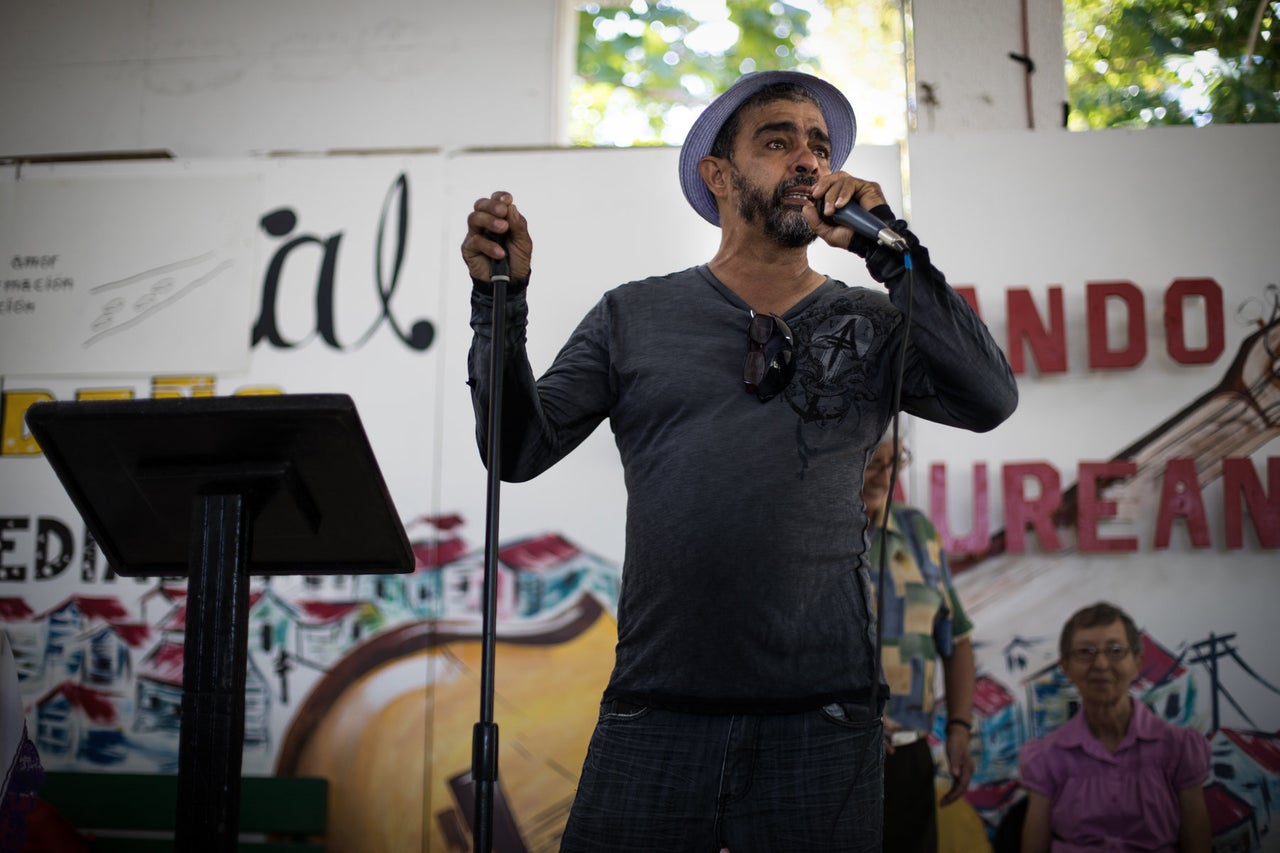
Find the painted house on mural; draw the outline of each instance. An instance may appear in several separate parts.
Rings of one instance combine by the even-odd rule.
[[[104,624],[93,625],[73,640],[78,648],[76,654],[82,657],[83,662],[80,668],[80,684],[113,693],[122,693],[128,690],[135,671],[135,661],[150,640],[153,632],[150,626],[141,623],[112,621]]]
[[[182,643],[169,639],[158,644],[142,662],[136,681],[137,698],[132,728],[134,732],[170,734],[176,739],[180,727],[184,662]],[[270,699],[266,681],[250,655],[246,675],[245,710],[245,745],[259,745],[269,742],[268,718]]]
[[[1265,838],[1273,838],[1280,829],[1277,825],[1277,819],[1280,815],[1280,732],[1272,733],[1222,728],[1210,738],[1211,768],[1213,779],[1251,807],[1257,834]]]
[[[1254,808],[1223,785],[1215,782],[1204,786],[1203,790],[1210,821],[1213,853],[1246,853],[1259,848],[1261,844]]]
[[[1074,714],[1079,705],[1078,692],[1056,661],[1026,676],[1022,683],[1024,690],[1028,739],[1044,736],[1064,723]]]
[[[548,614],[567,602],[577,598],[584,592],[594,591],[592,581],[597,575],[610,576],[607,563],[599,558],[586,553],[560,534],[548,533],[515,542],[499,551],[500,562],[514,570],[515,588],[514,592],[516,616],[532,618]],[[610,602],[616,603],[616,591]]]
[[[283,648],[296,655],[296,637],[294,630],[298,621],[297,613],[291,605],[283,599],[273,586],[267,585],[261,589],[250,593],[248,611],[248,650],[254,654],[270,655]]]
[[[431,620],[443,618],[445,610],[444,581],[443,567],[463,557],[467,548],[465,541],[459,536],[451,532],[463,522],[459,516],[445,516],[439,523],[444,524],[442,535],[425,537],[419,536],[411,540],[411,546],[415,559],[415,568],[413,573],[403,578],[407,606],[414,618]]]
[[[1022,803],[1026,800],[1018,779],[1011,779],[995,783],[972,785],[965,795],[965,799],[979,815],[987,826],[993,828],[1000,827],[1008,815],[1010,821],[1019,821],[1023,812]]]
[[[83,660],[83,649],[76,641],[93,622],[126,621],[130,615],[122,603],[116,597],[96,597],[75,595],[69,597],[44,613],[41,617],[46,626],[43,673],[45,679],[58,681],[65,677],[74,679]]]
[[[975,767],[973,778],[965,799],[989,827],[998,826],[1010,809],[1022,800],[1022,793],[1017,780],[1017,753],[1025,737],[1022,715],[1013,692],[989,675],[982,674],[975,679],[973,728],[971,744]],[[943,761],[942,751],[946,736],[946,709],[940,706],[930,737],[936,761]]]
[[[137,674],[135,714],[132,726],[133,731],[141,733],[150,732],[170,733],[177,736],[181,716],[183,644],[166,638],[160,642],[142,661]]]
[[[43,764],[48,768],[66,766],[73,762],[82,760],[97,764],[119,763],[125,756],[124,732],[114,696],[106,692],[66,681],[46,693],[35,702],[34,713],[36,727],[35,742]]]
[[[297,615],[295,630],[297,635],[296,646],[298,657],[318,667],[328,667],[348,649],[376,631],[385,624],[379,609],[371,603],[362,601],[299,600],[292,605],[292,609]]]
[[[1162,718],[1173,725],[1195,727],[1198,721],[1195,712],[1197,692],[1194,675],[1183,662],[1184,655],[1175,656],[1146,632],[1142,632],[1143,656],[1143,665],[1133,686],[1138,696]]]
[[[467,546],[457,531],[464,525],[463,517],[454,514],[438,516],[422,516],[405,525],[415,562],[414,571],[408,574],[356,576],[355,580],[356,592],[354,597],[375,604],[388,625],[410,620],[443,618],[444,612],[444,582],[440,568],[463,556]]]
[[[25,690],[27,683],[35,683],[43,671],[46,636],[46,626],[43,620],[37,619],[35,613],[21,597],[0,597],[0,628],[7,634],[20,683]]]
[[[276,669],[280,662],[296,657],[296,611],[270,587],[249,594],[247,687],[246,700],[246,743],[250,743],[248,736],[250,712],[263,715],[263,727],[268,707],[266,681],[261,676],[262,668]],[[181,703],[182,652],[187,624],[187,610],[185,599],[181,599],[158,627],[164,639],[147,659],[148,669],[138,679],[138,716],[133,724],[136,731],[175,731]],[[254,673],[259,676],[255,689]],[[281,694],[288,689],[282,685]]]
[[[979,753],[975,761],[974,779],[985,782],[1001,782],[1017,775],[1017,752],[1025,738],[1021,714],[1013,693],[1000,682],[988,675],[979,675],[975,681],[974,700],[974,738],[978,745]],[[940,723],[941,729],[935,729],[935,734],[945,740],[945,720]]]
[[[173,614],[175,610],[185,604],[187,593],[186,582],[180,584],[166,579],[159,579],[154,586],[142,595],[139,600],[141,611],[141,621],[153,625],[158,625]]]

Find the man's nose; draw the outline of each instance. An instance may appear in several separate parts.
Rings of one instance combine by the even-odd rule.
[[[819,162],[817,156],[807,147],[802,147],[798,153],[794,165],[795,170],[801,174],[816,174],[819,167]]]

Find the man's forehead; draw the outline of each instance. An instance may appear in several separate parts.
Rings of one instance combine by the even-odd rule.
[[[743,124],[753,135],[764,129],[774,127],[780,129],[790,128],[808,135],[819,133],[824,139],[828,138],[828,130],[824,115],[818,105],[807,101],[798,101],[786,99],[778,99],[749,106],[744,109]]]

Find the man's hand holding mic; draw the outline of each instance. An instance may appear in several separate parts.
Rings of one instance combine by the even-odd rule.
[[[485,198],[478,199],[467,219],[467,234],[461,246],[462,255],[472,278],[484,282],[490,281],[494,261],[506,259],[509,265],[509,273],[512,279],[528,279],[531,267],[532,242],[526,220],[516,207],[509,192],[498,191]]]
[[[804,215],[811,228],[826,242],[838,248],[848,248],[855,233],[875,243],[906,253],[909,248],[906,240],[871,213],[871,209],[888,204],[878,183],[860,179],[841,171],[820,177],[811,190],[812,207],[806,206]]]

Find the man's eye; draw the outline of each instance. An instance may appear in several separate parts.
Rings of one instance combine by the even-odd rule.
[[[815,148],[814,152],[816,156],[826,159],[830,159],[830,151],[824,148]]]

